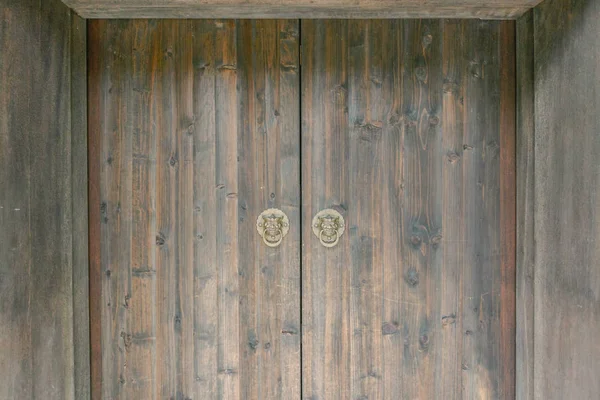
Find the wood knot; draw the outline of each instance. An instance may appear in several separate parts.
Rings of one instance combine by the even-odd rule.
[[[193,123],[189,125],[186,130],[187,135],[192,136],[195,132],[195,124]]]
[[[456,82],[448,80],[445,80],[442,87],[444,93],[453,94],[457,94],[459,91],[459,86]]]
[[[171,155],[171,157],[169,159],[169,164],[171,167],[175,167],[177,165],[178,161],[178,159],[176,155]]]
[[[432,248],[437,249],[441,243],[442,239],[442,235],[438,234],[436,234],[430,239],[430,243],[432,247]]]
[[[129,302],[131,298],[131,296],[132,295],[128,294],[125,296],[124,303],[124,308],[128,309],[129,307]]]
[[[251,336],[248,341],[248,346],[249,346],[251,350],[256,351],[259,345],[259,342],[257,338],[252,335]]]
[[[432,43],[433,39],[433,38],[431,34],[425,34],[423,37],[422,41],[423,47],[427,47]]]
[[[382,334],[385,335],[393,335],[398,333],[399,332],[398,327],[399,327],[399,323],[395,321],[393,322],[387,322],[383,324],[382,329]]]
[[[424,333],[420,335],[419,339],[419,343],[421,350],[427,350],[429,346],[429,336],[425,333]]]
[[[415,234],[410,237],[410,244],[415,248],[420,248],[422,242],[422,238],[418,235]]]
[[[222,64],[222,65],[217,67],[217,70],[220,71],[236,71],[237,69],[237,65],[233,64]]]
[[[425,67],[421,66],[415,69],[415,75],[418,80],[422,82],[425,82],[427,79],[427,74],[428,76],[427,70]]]
[[[359,137],[361,141],[370,142],[374,142],[378,141],[381,137],[382,133],[382,127],[368,123],[360,126],[361,131]]]
[[[471,61],[469,64],[469,73],[473,78],[480,79],[483,77],[483,65],[475,61]]]
[[[451,314],[446,316],[442,316],[442,326],[445,326],[443,327],[450,325],[455,324],[456,320],[456,314]]]
[[[106,224],[108,221],[108,206],[106,202],[102,202],[100,206],[100,210],[101,218],[102,223]]]
[[[162,246],[165,244],[166,240],[166,238],[164,234],[163,233],[159,233],[156,237],[156,245],[161,246]]]
[[[419,281],[419,276],[418,272],[415,268],[411,266],[405,273],[404,278],[405,282],[411,287],[415,287],[418,285]]]
[[[402,117],[396,113],[393,113],[388,119],[388,124],[392,126],[394,126],[399,125],[402,121]]]
[[[435,126],[439,125],[440,121],[439,117],[436,115],[430,115],[429,119],[429,123],[431,126]]]
[[[461,158],[459,154],[458,153],[454,151],[451,151],[447,153],[447,159],[449,163],[454,164]]]
[[[332,102],[335,104],[340,105],[344,105],[346,102],[347,93],[347,89],[345,85],[336,85],[331,94],[332,96]]]
[[[131,346],[132,340],[132,335],[123,331],[122,331],[120,335],[123,340],[126,351],[128,351],[130,346]]]
[[[223,368],[225,369],[220,369],[218,372],[218,374],[223,375],[230,375],[228,376],[234,375],[237,373],[235,369],[231,368]]]

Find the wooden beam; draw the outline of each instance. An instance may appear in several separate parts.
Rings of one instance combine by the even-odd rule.
[[[598,77],[600,70],[600,47],[596,44],[600,33],[600,2],[595,0],[547,0],[534,12],[535,62],[534,69],[535,111],[533,147],[534,151],[533,182],[533,229],[535,249],[533,255],[533,288],[534,294],[533,323],[533,399],[555,400],[562,399],[597,399],[600,388],[598,373],[600,369],[600,266],[600,170],[598,160],[600,156],[600,136],[597,131],[600,124],[600,84]]]
[[[483,2],[479,0],[433,0],[429,1],[417,0],[330,0],[323,1],[303,0],[125,0],[62,0],[84,18],[387,18],[470,18],[493,19],[515,19],[540,2],[542,0],[490,0]]]
[[[88,397],[89,366],[87,292],[87,174],[85,170],[86,153],[85,98],[85,22],[77,17],[58,0],[0,0],[0,174],[0,370],[0,399],[37,399],[60,400],[84,399]]]

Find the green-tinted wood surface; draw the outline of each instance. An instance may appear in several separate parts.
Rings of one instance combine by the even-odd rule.
[[[101,282],[91,297],[101,322],[96,328],[97,359],[94,364],[94,398],[147,399],[298,399],[300,395],[300,234],[298,21],[90,21],[89,40],[90,140],[98,144],[93,160],[99,182],[93,226],[98,259],[90,279]],[[278,249],[266,248],[256,230],[256,218],[265,208],[281,208],[290,218],[290,232]]]
[[[81,30],[82,21],[59,1],[1,0],[0,5],[0,373],[0,399],[26,399],[63,400],[87,398],[88,373],[87,264],[87,238],[85,98],[85,51],[81,46],[85,41],[85,32]]]
[[[303,389],[305,399],[460,399],[465,398],[514,399],[515,259],[515,183],[514,164],[515,117],[514,22],[416,20],[408,21],[302,21],[302,50],[303,332]],[[335,249],[324,248],[313,234],[310,222],[318,210],[334,207],[346,218],[346,232]]]

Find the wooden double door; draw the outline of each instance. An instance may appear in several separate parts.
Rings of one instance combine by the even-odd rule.
[[[95,399],[309,399],[313,400],[406,399],[514,399],[515,361],[515,22],[438,20],[243,20],[167,20],[98,21],[88,22],[91,242],[92,387]],[[282,210],[289,218],[289,231],[278,247],[266,246],[257,229],[257,216],[271,207]],[[313,231],[312,218],[323,209],[335,209],[345,219],[345,231],[335,247],[324,247]]]

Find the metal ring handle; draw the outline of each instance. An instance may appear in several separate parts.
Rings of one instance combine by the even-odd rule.
[[[289,230],[289,220],[286,214],[282,211],[278,209],[267,209],[261,213],[257,219],[256,227],[265,244],[269,247],[278,247],[282,242]],[[269,238],[274,238],[279,237],[276,241],[269,240]]]
[[[320,230],[319,235],[319,239],[322,245],[325,247],[331,248],[336,246],[339,242],[340,238],[340,235],[338,230],[336,230],[336,240],[333,242],[327,242],[323,240],[323,230]]]
[[[266,234],[267,230],[265,228],[262,233],[263,242],[268,246],[271,247],[277,247],[282,243],[284,235],[282,229],[277,229],[277,236],[279,236],[279,240],[275,242],[272,242],[267,239],[267,235]]]
[[[344,232],[345,228],[345,222],[343,216],[338,211],[331,209],[326,209],[317,213],[313,219],[312,224],[313,232],[323,246],[329,248],[335,247],[339,243],[340,239]],[[335,241],[328,241],[324,240],[325,237],[332,238],[335,236]]]

